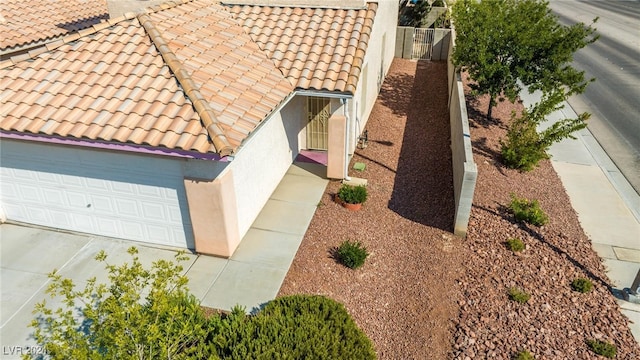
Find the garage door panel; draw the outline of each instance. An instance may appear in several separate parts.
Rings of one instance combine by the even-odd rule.
[[[148,241],[152,240],[145,235],[142,224],[129,221],[123,219],[120,223],[121,231],[125,236],[126,238],[139,241]]]
[[[86,178],[85,179],[87,188],[98,191],[106,192],[110,189],[109,188],[105,180],[100,179],[96,179],[88,177]]]
[[[76,208],[74,209],[79,209],[86,208],[89,203],[87,196],[83,193],[81,193],[74,191],[65,191],[65,194],[69,204],[70,209]]]
[[[77,176],[67,175],[62,175],[60,176],[61,180],[61,184],[64,186],[73,187],[84,187],[84,183],[81,177]]]
[[[26,181],[31,182],[37,182],[37,173],[34,171],[26,170],[22,170],[24,171],[13,171],[11,175],[14,178],[18,180]]]
[[[127,183],[120,182],[114,181],[115,182],[111,182],[112,191],[115,192],[122,194],[135,195],[136,195],[134,188],[131,184]]]
[[[118,225],[117,221],[113,219],[103,218],[101,220],[97,222],[97,226],[101,233],[108,236],[117,237],[119,233],[118,230]]]
[[[38,182],[42,183],[46,183],[58,186],[61,182],[60,180],[60,176],[55,174],[44,172],[40,172],[35,174]]]
[[[17,188],[13,183],[9,182],[9,178],[5,177],[2,177],[1,180],[0,184],[2,184],[2,186],[0,192],[0,197],[7,200],[8,201],[14,201],[19,200],[19,197]]]
[[[65,206],[65,198],[64,194],[62,190],[47,188],[42,188],[42,192],[45,200],[48,204],[52,204],[60,206]]]
[[[142,209],[143,217],[150,219],[159,221],[163,221],[167,219],[166,212],[162,204],[158,204],[146,202],[142,202]]]
[[[113,205],[111,198],[104,196],[97,195],[93,194],[91,198],[92,198],[92,204],[91,208],[97,213],[107,215],[112,215],[116,212]]]
[[[115,204],[116,213],[121,216],[126,217],[142,217],[138,210],[137,205],[139,204],[135,200],[123,199],[115,198],[117,199],[113,199]]]
[[[41,193],[39,188],[35,186],[26,184],[21,184],[17,186],[19,198],[25,201],[30,202],[39,202],[42,197]]]
[[[170,208],[169,211],[169,217],[174,223],[178,223],[182,221],[182,217],[181,212],[179,208]]]
[[[50,223],[52,219],[49,217],[47,211],[43,209],[35,208],[27,208],[27,214],[31,220],[32,219],[37,224],[45,224]]]
[[[193,248],[193,239],[182,173],[182,161],[172,159],[160,159],[140,155],[47,145],[3,139],[0,143],[2,147],[2,161],[0,171],[0,202],[7,215],[8,219],[41,225],[108,236],[167,245]]]
[[[61,224],[61,228],[70,228],[73,224],[70,218],[69,214],[65,213],[66,212],[56,210],[54,209],[50,209],[49,213],[50,213],[52,221],[57,224]]]
[[[161,188],[145,185],[143,185],[145,184],[137,186],[139,195],[143,196],[154,197],[158,197],[162,196],[162,193]]]
[[[96,228],[96,223],[93,222],[92,216],[85,214],[74,213],[71,218],[74,225],[74,230],[80,231],[82,232],[93,233]]]
[[[174,234],[170,232],[169,233],[165,227],[156,226],[152,225],[148,225],[147,228],[149,232],[149,238],[154,239],[170,238],[174,238]]]

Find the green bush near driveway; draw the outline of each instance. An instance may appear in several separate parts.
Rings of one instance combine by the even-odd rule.
[[[548,217],[540,207],[538,200],[529,200],[525,198],[520,198],[513,194],[511,194],[511,201],[509,205],[509,209],[514,216],[516,220],[537,226],[545,225],[549,221]]]

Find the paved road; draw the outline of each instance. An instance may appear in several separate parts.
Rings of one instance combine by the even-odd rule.
[[[581,22],[588,24],[595,18],[599,17],[596,27],[601,37],[598,41],[579,51],[574,58],[574,66],[586,72],[587,77],[596,77],[596,82],[589,85],[586,92],[569,100],[569,104],[578,112],[588,112],[592,114],[589,124],[589,128],[595,137],[619,168],[637,192],[640,193],[640,22],[640,1],[632,0],[589,0],[585,1],[573,0],[550,0],[550,7],[563,23],[570,24]]]

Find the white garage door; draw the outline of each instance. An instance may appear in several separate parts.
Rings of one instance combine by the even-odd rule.
[[[2,139],[0,146],[0,203],[8,220],[12,220],[51,227],[106,236],[172,246],[193,248],[193,238],[185,193],[180,160],[71,147],[50,145]]]

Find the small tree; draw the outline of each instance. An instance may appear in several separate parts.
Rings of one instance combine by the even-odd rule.
[[[581,23],[570,26],[561,26],[557,18],[548,7],[548,2],[541,0],[495,0],[489,1],[459,0],[452,6],[452,16],[456,30],[456,42],[452,61],[456,66],[466,70],[475,83],[470,86],[476,95],[489,95],[490,99],[487,116],[491,120],[492,109],[502,95],[514,103],[522,88],[522,84],[532,90],[541,90],[547,93],[552,93],[559,88],[565,88],[565,96],[583,92],[589,81],[585,81],[584,72],[579,72],[570,66],[574,53],[595,40],[594,29]]]
[[[412,6],[408,6],[404,8],[404,14],[401,25],[405,26],[409,26],[418,28],[424,26],[427,15],[431,10],[431,7],[427,0],[417,0]]]
[[[544,130],[538,131],[539,126],[549,114],[564,107],[560,103],[564,101],[565,95],[563,89],[560,88],[544,95],[541,101],[524,110],[521,116],[517,117],[515,113],[512,114],[512,121],[508,129],[506,142],[500,139],[502,160],[506,166],[524,171],[530,171],[542,160],[548,158],[547,152],[551,145],[566,138],[576,139],[572,133],[587,127],[586,120],[591,116],[587,112],[578,115],[576,119],[561,119]]]
[[[61,296],[63,306],[55,310],[48,308],[45,300],[37,304],[34,312],[37,316],[30,326],[35,327],[34,336],[38,344],[42,346],[52,359],[158,359],[208,358],[210,354],[206,339],[209,333],[207,320],[197,300],[186,289],[187,278],[181,275],[182,266],[163,260],[156,261],[150,270],[143,268],[137,256],[137,249],[132,247],[127,251],[132,257],[132,262],[117,266],[106,263],[107,255],[102,251],[95,257],[97,261],[104,262],[109,274],[110,285],[97,284],[95,277],[89,280],[83,290],[76,290],[72,280],[63,278],[55,271],[49,275],[52,281],[47,291],[52,297]],[[182,261],[187,258],[178,253],[175,260]]]

